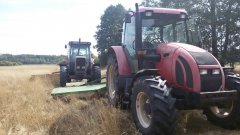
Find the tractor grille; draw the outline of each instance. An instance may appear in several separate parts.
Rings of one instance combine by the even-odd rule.
[[[211,92],[219,90],[220,87],[222,83],[222,79],[221,75],[202,75],[201,78],[201,91],[204,92]]]
[[[76,71],[85,71],[86,67],[86,59],[84,58],[76,58]]]
[[[76,66],[85,66],[86,61],[85,58],[77,58],[76,61]]]

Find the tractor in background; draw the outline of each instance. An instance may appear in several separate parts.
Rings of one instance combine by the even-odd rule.
[[[69,84],[73,78],[74,79],[80,81],[83,79],[87,79],[89,83],[90,82],[92,81],[99,82],[101,81],[101,75],[100,64],[94,62],[90,48],[91,43],[89,42],[81,42],[80,38],[79,41],[70,41],[65,47],[67,50],[67,57],[65,61],[65,62],[60,64],[60,86],[62,87],[66,86],[67,81]]]
[[[187,12],[182,9],[174,9],[147,7],[139,7],[136,3],[136,11],[129,11],[125,16],[122,33],[122,41],[121,46],[113,46],[108,50],[107,81],[107,93],[110,105],[124,109],[131,108],[132,114],[137,130],[146,135],[171,135],[175,134],[177,110],[194,109],[201,109],[209,121],[216,125],[220,126],[227,129],[234,129],[240,127],[240,76],[229,71],[221,66],[219,62],[212,54],[201,48],[202,45],[198,30],[194,19],[188,18]]]

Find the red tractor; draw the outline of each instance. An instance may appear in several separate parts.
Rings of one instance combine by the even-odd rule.
[[[139,7],[136,3],[136,12],[129,11],[125,16],[122,33],[122,42],[121,46],[113,46],[108,50],[109,56],[107,70],[107,87],[108,99],[113,106],[124,108],[130,107],[136,127],[141,133],[153,135],[155,134],[166,135],[170,135],[175,133],[177,110],[194,109],[202,109],[208,120],[212,123],[227,129],[234,129],[240,126],[240,76],[231,72],[227,69],[222,67],[219,62],[212,54],[201,48],[201,39],[197,28],[194,19],[189,19],[186,11],[181,9],[154,8],[150,7]]]

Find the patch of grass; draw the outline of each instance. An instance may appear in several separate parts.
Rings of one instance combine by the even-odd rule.
[[[130,116],[128,112],[126,112],[110,107],[107,103],[105,99],[100,99],[102,100],[96,100],[88,101],[88,104],[86,105],[81,106],[81,104],[77,104],[77,109],[75,105],[70,107],[68,111],[57,120],[50,128],[50,134],[54,135],[58,135],[60,134],[65,135],[80,134],[84,135],[85,134],[96,135],[94,134],[112,135],[133,134],[137,134],[137,132]]]
[[[96,98],[80,98],[79,95],[70,95],[65,98],[71,99],[67,103],[57,99],[53,99],[50,94],[52,89],[58,85],[59,78],[58,75],[51,75],[51,73],[59,70],[58,66],[52,65],[30,65],[26,66],[0,67],[0,125],[0,134],[3,135],[7,134],[10,135],[26,134],[55,135],[63,134],[64,135],[96,135],[94,134],[103,135],[139,135],[136,129],[129,111],[124,111],[113,108],[108,105],[107,99],[103,98],[98,99]],[[240,130],[235,130],[231,131],[222,129],[211,124],[201,112],[197,110],[191,111],[179,111],[177,129],[177,135],[240,135]],[[103,71],[104,74],[107,71]],[[90,95],[89,95],[91,97],[95,97]]]

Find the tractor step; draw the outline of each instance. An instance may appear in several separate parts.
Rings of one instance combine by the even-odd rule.
[[[206,103],[217,102],[222,102],[226,101],[237,100],[237,90],[230,90],[228,91],[224,91],[208,92],[201,92],[200,95],[200,100],[202,104]]]

